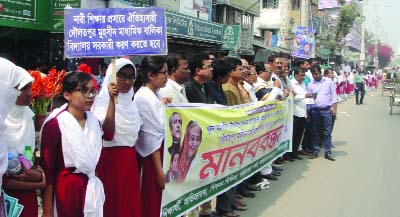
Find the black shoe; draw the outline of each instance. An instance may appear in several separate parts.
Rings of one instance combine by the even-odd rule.
[[[216,217],[216,214],[215,213],[212,213],[208,214],[199,214],[199,217]]]
[[[271,174],[266,174],[268,175],[262,175],[262,177],[266,179],[275,181],[279,179]]]
[[[280,165],[281,165],[285,162],[283,160],[279,159],[278,159],[274,161],[273,164]]]
[[[276,166],[272,166],[272,170],[280,172],[284,171],[285,170]]]
[[[281,176],[281,172],[277,171],[273,171],[272,170],[271,175],[276,176]]]
[[[311,154],[314,152],[308,148],[304,147],[303,149],[306,153]]]
[[[360,105],[360,103],[356,103],[356,105]]]
[[[292,158],[299,160],[303,160],[304,159],[300,157],[297,153],[293,153],[292,156]]]
[[[313,159],[318,158],[318,152],[314,152],[309,158],[309,159]]]
[[[336,161],[335,160],[331,155],[332,154],[325,154],[325,159],[332,161]]]
[[[303,150],[299,150],[298,153],[299,155],[303,155],[306,156],[310,154],[308,153],[307,152]]]
[[[285,155],[283,159],[287,161],[294,162],[295,161],[291,156],[287,155],[286,156]]]

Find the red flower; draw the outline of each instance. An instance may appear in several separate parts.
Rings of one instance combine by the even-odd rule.
[[[52,68],[47,76],[38,71],[29,70],[29,72],[34,79],[34,81],[32,84],[32,94],[31,105],[36,114],[41,115],[46,114],[52,98],[57,95],[61,91],[62,87],[61,83],[66,74],[65,70],[58,71],[54,68]]]

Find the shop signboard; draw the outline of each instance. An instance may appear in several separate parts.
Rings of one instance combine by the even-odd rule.
[[[3,0],[1,1],[0,2],[0,18],[4,18],[13,19],[23,20],[36,21],[36,12],[37,0]]]
[[[64,8],[68,7],[75,8],[80,8],[81,6],[81,0],[51,0],[51,7],[50,26],[50,30],[54,32],[63,32],[64,30]]]
[[[222,49],[229,50],[236,50],[238,49],[239,41],[239,37],[240,25],[224,25],[224,29],[223,42]]]
[[[195,40],[208,42],[215,43],[222,43],[223,27],[221,24],[214,23],[205,21],[198,19],[193,18],[189,16],[179,14],[171,12],[166,12],[166,16],[167,30],[168,35]]]
[[[118,8],[96,9],[66,9],[65,12],[64,48],[66,57],[70,58],[83,57],[105,57],[135,55],[164,55],[168,54],[166,37],[165,16],[165,9],[158,7],[146,7],[144,8]]]

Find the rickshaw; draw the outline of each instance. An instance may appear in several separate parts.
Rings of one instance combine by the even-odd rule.
[[[382,96],[384,95],[384,91],[391,91],[395,89],[395,84],[397,76],[397,74],[395,70],[385,70],[384,75],[383,73],[382,88]]]

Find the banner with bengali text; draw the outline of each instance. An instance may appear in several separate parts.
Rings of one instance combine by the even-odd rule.
[[[163,193],[161,217],[180,216],[206,201],[226,191],[252,175],[291,149],[292,143],[293,101],[291,97],[283,101],[256,102],[237,106],[229,107],[217,105],[199,104],[171,105],[166,110],[166,134],[164,152],[164,171],[167,182]]]
[[[65,56],[69,58],[82,57],[105,57],[135,55],[164,55],[168,52],[167,48],[166,33],[165,10],[159,7],[146,7],[144,8],[118,8],[96,9],[65,9],[64,16],[64,36],[65,34],[64,44]]]

